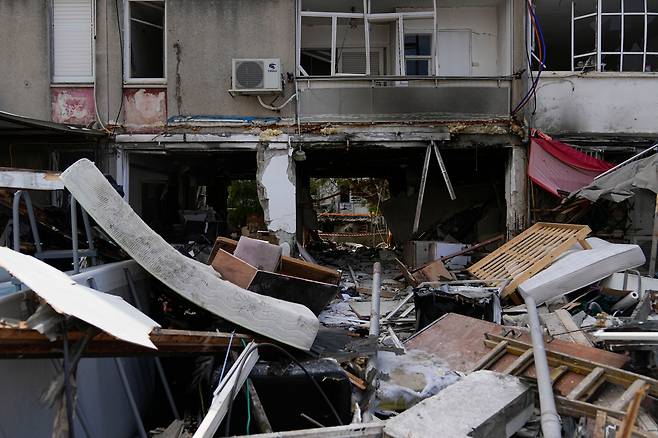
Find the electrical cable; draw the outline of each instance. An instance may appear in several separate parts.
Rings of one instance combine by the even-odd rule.
[[[236,372],[236,376],[240,377],[247,359],[252,351],[262,347],[272,348],[284,354],[302,370],[311,381],[330,409],[335,417],[339,425],[344,425],[339,415],[331,401],[312,375],[308,371],[293,355],[283,348],[278,345],[271,343],[262,343],[258,344],[254,344],[247,348],[242,360],[238,365]],[[229,398],[229,405],[226,418],[225,431],[225,436],[229,436],[233,401],[234,397],[235,397],[236,385],[231,388],[231,392]]]
[[[540,61],[539,60],[538,72],[536,77],[532,83],[531,87],[520,102],[510,114],[514,115],[522,108],[526,105],[532,95],[536,92],[537,86],[546,62],[546,47],[542,29],[539,20],[534,11],[534,9],[530,0],[527,1],[528,10],[537,40],[539,57]]]
[[[120,46],[121,74],[122,78],[124,74],[125,65],[124,64],[124,43],[120,17],[118,0],[115,0],[116,15],[117,25],[117,29],[119,37]],[[115,118],[115,124],[112,130],[113,133],[119,124],[119,118],[121,114],[123,107],[123,79],[121,79],[121,95],[119,107],[117,114]]]

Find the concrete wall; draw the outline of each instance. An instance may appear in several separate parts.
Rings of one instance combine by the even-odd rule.
[[[48,2],[35,0],[1,0],[0,5],[0,53],[2,60],[0,64],[0,110],[45,119],[50,119],[50,98],[49,94],[50,76],[50,48],[48,26]]]
[[[241,115],[248,116],[272,116],[277,114],[263,108],[258,104],[256,97],[239,96],[233,97],[228,93],[231,83],[232,66],[230,61],[234,58],[280,58],[285,72],[294,72],[295,13],[293,0],[168,0],[167,5],[168,106],[170,115],[183,114]],[[294,113],[294,104],[290,104],[280,114],[289,116]],[[294,84],[286,83],[286,96],[293,94]]]
[[[658,125],[655,114],[658,110],[658,97],[656,85],[658,78],[658,73],[588,73],[584,75],[558,72],[547,72],[542,75],[537,98],[537,112],[534,121],[534,126],[550,134],[571,133],[596,133],[653,134],[658,133]]]

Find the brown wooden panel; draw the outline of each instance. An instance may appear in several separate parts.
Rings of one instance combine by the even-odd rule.
[[[405,348],[410,349],[417,349],[431,353],[444,360],[449,367],[458,371],[467,372],[476,364],[479,359],[489,353],[490,349],[485,344],[485,334],[490,333],[503,336],[512,330],[517,337],[510,338],[525,342],[531,342],[530,336],[527,332],[511,327],[507,327],[450,312],[405,342]],[[584,359],[618,368],[622,368],[628,360],[626,356],[565,341],[546,339],[546,350],[572,355]],[[583,379],[582,375],[568,371],[555,385],[559,393],[565,396]],[[502,372],[515,361],[518,356],[511,354],[506,354],[490,369]],[[531,377],[535,376],[534,366],[530,365],[521,375]]]
[[[219,249],[212,261],[211,266],[220,274],[223,279],[235,284],[247,290],[257,272],[257,269],[246,262],[221,249]]]

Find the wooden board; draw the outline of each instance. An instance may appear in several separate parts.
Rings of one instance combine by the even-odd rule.
[[[504,299],[514,293],[518,285],[548,266],[561,254],[580,242],[584,242],[585,237],[592,231],[587,225],[544,223],[540,222],[535,224],[466,270],[480,280],[506,278],[511,280],[503,290],[501,295]]]
[[[341,275],[339,271],[330,268],[283,255],[281,262],[281,266],[279,273],[286,275],[337,285],[340,281]],[[212,260],[216,253],[220,248],[231,254],[237,246],[237,241],[221,236],[217,238],[209,259]]]
[[[484,343],[486,333],[502,335],[514,327],[507,327],[453,313],[448,313],[405,342],[405,348],[410,349],[417,349],[431,353],[444,360],[449,367],[459,371],[468,372],[478,361],[491,350]],[[546,339],[546,350],[567,354],[618,368],[622,368],[628,359],[623,355],[556,339],[552,340]],[[582,380],[583,376],[572,372],[568,372],[556,382],[555,387],[561,395],[565,396]],[[511,354],[505,354],[495,365],[492,370],[502,372],[518,357]],[[531,342],[530,334],[515,328],[514,333],[518,334],[518,338],[512,338],[525,342]],[[534,366],[530,366],[523,375],[534,377]]]
[[[225,351],[230,342],[233,348],[242,349],[242,340],[248,342],[253,338],[246,335],[214,332],[160,329],[154,329],[149,336],[157,350],[122,341],[106,333],[100,333],[93,337],[83,352],[83,357],[106,357],[148,355],[194,355],[220,353]],[[35,330],[23,328],[0,327],[0,358],[34,358],[57,357],[62,358],[62,341],[52,342],[44,335]],[[78,342],[85,334],[77,331],[73,331],[68,334],[69,343]]]
[[[78,202],[107,234],[147,271],[171,289],[183,297],[214,314],[245,328],[294,347],[306,350],[310,348],[317,333],[319,322],[310,310],[302,305],[286,302],[251,292],[221,278],[212,267],[189,258],[177,251],[142,220],[120,196],[103,175],[89,159],[80,159],[61,174],[61,179]]]
[[[256,275],[258,270],[253,266],[246,262],[223,250],[219,249],[212,260],[211,265],[222,277],[222,278],[235,284],[243,288],[247,289]]]

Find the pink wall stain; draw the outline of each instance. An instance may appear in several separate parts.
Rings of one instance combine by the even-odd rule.
[[[125,126],[128,131],[137,132],[158,132],[164,127],[167,118],[166,95],[166,91],[162,89],[124,89],[124,106]]]
[[[94,96],[94,89],[90,87],[59,87],[51,89],[51,96],[52,118],[53,122],[80,125],[87,125],[95,121]]]

